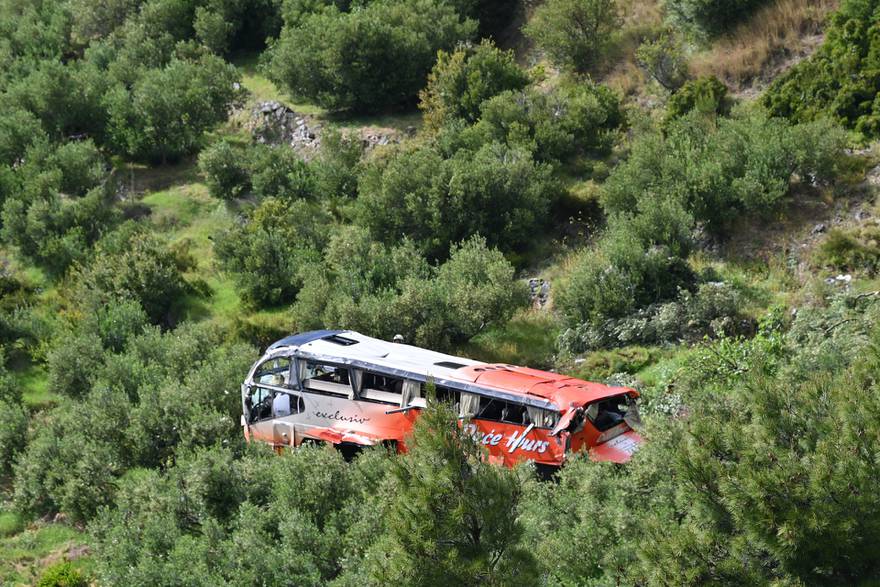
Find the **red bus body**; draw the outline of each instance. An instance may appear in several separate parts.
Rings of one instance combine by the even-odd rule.
[[[243,424],[245,437],[281,448],[299,446],[304,440],[363,446],[390,443],[405,452],[406,440],[419,413],[426,405],[426,386],[433,383],[438,399],[453,402],[463,427],[486,447],[491,461],[510,466],[526,460],[549,466],[562,466],[569,454],[587,451],[592,459],[622,463],[629,460],[643,440],[632,427],[638,423],[635,389],[598,384],[543,371],[503,364],[488,364],[402,344],[383,341],[349,331],[317,331],[293,335],[274,343],[252,368],[242,387]]]

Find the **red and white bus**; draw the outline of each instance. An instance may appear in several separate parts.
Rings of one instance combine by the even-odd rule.
[[[489,364],[404,344],[379,340],[351,331],[322,330],[292,335],[274,343],[251,369],[242,387],[243,423],[245,438],[269,443],[278,449],[298,446],[304,441],[322,441],[340,445],[393,444],[402,453],[414,422],[426,404],[426,385],[433,383],[437,400],[453,403],[462,425],[487,448],[490,460],[509,465],[528,459],[542,465],[561,466],[571,452],[588,451],[591,459],[621,463],[628,461],[643,441],[634,428],[638,423],[637,392],[629,388],[603,385],[540,370],[504,364]]]

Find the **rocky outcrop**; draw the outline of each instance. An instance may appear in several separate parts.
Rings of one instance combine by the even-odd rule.
[[[257,143],[276,145],[287,144],[305,159],[311,158],[321,146],[322,123],[314,117],[298,113],[277,101],[260,102],[253,108],[247,126]],[[401,133],[391,129],[364,127],[357,131],[365,149],[369,150],[376,147],[399,143],[401,139]],[[415,134],[415,128],[408,128],[404,134],[409,135]]]

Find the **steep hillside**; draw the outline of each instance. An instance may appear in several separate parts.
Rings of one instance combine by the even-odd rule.
[[[819,584],[872,582],[880,571],[871,555],[880,523],[874,490],[878,475],[877,296],[880,289],[880,153],[877,149],[876,2],[867,0],[544,0],[373,0],[361,3],[288,0],[0,0],[0,430],[0,583],[129,585],[632,584]],[[267,344],[294,331],[344,327],[491,362],[522,364],[640,390],[646,445],[625,468],[574,457],[552,483],[489,464],[446,407],[427,409],[406,456],[369,449],[349,463],[333,450],[312,447],[281,456],[243,442],[239,384]]]

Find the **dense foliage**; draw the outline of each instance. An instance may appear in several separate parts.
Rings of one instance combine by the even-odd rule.
[[[87,323],[70,335],[60,337],[56,344],[65,349],[73,345],[84,345],[99,350],[90,356],[79,355],[77,364],[64,363],[64,367],[83,379],[83,389],[60,388],[79,399],[61,404],[47,424],[33,431],[26,449],[16,464],[15,500],[20,510],[38,514],[60,510],[79,520],[89,520],[101,506],[113,503],[115,488],[121,476],[131,467],[159,467],[178,450],[225,444],[238,437],[240,403],[236,381],[249,366],[253,350],[243,345],[220,345],[222,333],[208,326],[183,326],[168,334],[152,328],[128,331],[120,349],[115,351],[89,330]],[[111,327],[126,328],[125,323],[110,323]]]
[[[815,184],[833,177],[845,142],[840,131],[823,122],[794,126],[782,120],[768,118],[760,112],[740,112],[728,119],[696,113],[668,123],[665,132],[645,135],[634,144],[629,159],[617,167],[605,183],[601,199],[609,218],[609,228],[594,247],[582,251],[574,261],[566,282],[558,293],[556,303],[571,327],[583,324],[587,330],[608,326],[607,320],[618,320],[654,304],[672,301],[682,289],[692,289],[697,279],[685,261],[691,251],[696,228],[723,235],[742,214],[765,214],[787,198],[797,178]]]
[[[825,41],[816,53],[776,80],[762,99],[772,114],[789,118],[796,121],[809,121],[827,117],[870,138],[880,135],[880,103],[876,98],[880,85],[880,38],[877,34],[877,27],[880,22],[880,4],[872,0],[846,0],[832,17]]]
[[[481,107],[484,101],[507,90],[522,90],[528,83],[528,77],[516,63],[512,51],[504,52],[498,49],[490,42],[486,41],[475,47],[460,47],[452,53],[440,51],[435,65],[428,77],[427,85],[421,94],[420,108],[425,111],[425,123],[435,128],[460,119],[472,125],[481,115]]]
[[[522,30],[541,50],[545,52],[553,63],[563,69],[576,72],[593,72],[601,63],[619,29],[620,21],[616,0],[548,0],[537,8],[531,21]]]
[[[341,11],[333,4],[302,16],[294,22],[288,21],[272,51],[268,70],[273,79],[296,95],[310,100],[330,109],[350,109],[364,111],[374,111],[412,100],[423,86],[439,49],[450,50],[459,42],[469,39],[476,32],[476,22],[462,17],[453,3],[418,0],[399,2],[379,0],[347,12]]]
[[[873,459],[848,457],[876,450],[877,405],[876,301],[847,296],[832,298],[825,309],[804,310],[789,324],[770,314],[754,340],[723,339],[693,353],[675,382],[678,406],[671,415],[649,409],[646,433],[650,440],[626,468],[577,459],[567,465],[556,483],[534,482],[527,470],[512,471],[490,465],[443,404],[426,411],[418,422],[407,455],[396,456],[370,449],[348,464],[333,449],[307,448],[280,456],[252,447],[178,448],[174,464],[163,470],[133,469],[118,481],[117,507],[102,509],[89,526],[97,544],[97,576],[109,584],[243,581],[332,585],[429,584],[440,578],[525,586],[541,579],[553,585],[617,583],[652,585],[718,583],[835,583],[878,572],[869,548],[878,531],[875,484],[878,473]],[[648,392],[649,405],[660,405],[667,391]]]

